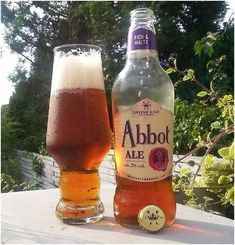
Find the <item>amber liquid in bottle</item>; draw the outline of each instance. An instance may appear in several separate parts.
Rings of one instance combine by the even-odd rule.
[[[151,131],[154,125],[150,125],[147,120],[140,115],[134,122],[129,118],[125,121],[125,115],[131,111],[135,113],[145,113],[148,108],[143,108],[143,112],[133,109],[137,103],[143,103],[139,105],[147,107],[150,100],[150,106],[157,106],[165,110],[173,125],[174,93],[173,85],[169,77],[162,68],[158,59],[158,54],[155,45],[155,41],[154,16],[151,10],[145,8],[143,9],[136,9],[131,12],[131,25],[129,30],[127,58],[126,65],[117,78],[114,84],[112,92],[112,105],[115,147],[116,173],[116,181],[117,185],[114,200],[114,211],[115,219],[119,224],[133,228],[138,227],[138,214],[140,210],[149,205],[156,205],[162,209],[166,217],[166,223],[171,224],[174,222],[176,210],[176,204],[172,187],[171,166],[173,161],[172,157],[173,137],[173,126],[171,130],[166,127],[166,130],[158,133]],[[168,151],[169,155],[163,157],[169,166],[168,173],[164,175],[164,171],[159,171],[162,176],[156,181],[149,181],[154,178],[153,174],[148,179],[143,171],[145,177],[141,178],[141,159],[143,160],[144,149],[145,145],[154,149],[161,149],[168,143]],[[148,153],[145,164],[149,166],[149,162],[150,154]],[[154,158],[158,164],[161,156],[159,155]],[[134,177],[129,177],[128,172],[130,168]],[[133,163],[131,160],[127,161],[126,158],[133,158]],[[136,168],[136,173],[134,168],[132,168],[132,163]],[[122,171],[124,165],[126,170]],[[135,149],[138,144],[138,151]],[[129,147],[127,151],[126,144]]]

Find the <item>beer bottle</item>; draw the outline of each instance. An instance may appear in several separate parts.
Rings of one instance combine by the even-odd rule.
[[[116,175],[116,181],[117,185],[114,200],[114,213],[116,221],[122,225],[134,228],[142,224],[143,219],[151,225],[158,222],[159,214],[164,215],[164,224],[172,224],[175,218],[176,206],[172,185],[173,151],[173,122],[174,100],[174,87],[169,77],[160,65],[156,44],[156,38],[154,25],[156,21],[153,11],[147,8],[139,8],[131,11],[131,24],[129,29],[128,38],[127,58],[125,66],[116,79],[112,91],[112,104],[114,131],[114,140]]]

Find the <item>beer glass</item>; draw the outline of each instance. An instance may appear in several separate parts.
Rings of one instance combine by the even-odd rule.
[[[73,224],[93,223],[99,221],[103,216],[104,208],[99,196],[100,188],[100,180],[98,171],[98,167],[110,148],[110,129],[104,84],[102,68],[101,54],[101,50],[98,46],[83,44],[60,45],[54,49],[54,59],[50,100],[48,121],[46,142],[48,151],[58,164],[60,169],[60,180],[59,185],[61,197],[56,208],[56,214],[64,223]]]

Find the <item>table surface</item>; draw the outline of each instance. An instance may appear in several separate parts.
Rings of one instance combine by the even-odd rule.
[[[185,243],[190,244],[194,243],[213,244],[222,244],[220,243],[234,244],[234,235],[233,220],[177,204],[177,214],[176,219],[173,225],[167,226],[159,232],[153,234],[137,229],[129,229],[118,225],[115,221],[112,210],[112,202],[115,189],[115,185],[109,184],[102,184],[101,197],[105,207],[105,217],[99,223],[82,225],[66,225],[56,218],[55,213],[55,207],[59,198],[59,190],[55,189],[9,193],[2,194],[1,197],[2,210],[1,215],[2,231],[1,235],[2,239],[2,243],[16,243],[25,244],[29,243],[46,244],[54,244],[99,243],[107,244],[114,243],[123,244],[127,243],[138,244]]]

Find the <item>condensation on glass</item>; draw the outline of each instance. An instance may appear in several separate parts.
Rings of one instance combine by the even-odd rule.
[[[60,180],[59,185],[61,197],[56,208],[56,215],[64,222],[70,224],[76,224],[91,223],[99,221],[103,216],[104,208],[99,196],[100,188],[100,179],[98,171],[98,167],[110,148],[110,130],[106,99],[102,69],[101,52],[100,48],[96,46],[90,45],[70,44],[57,47],[54,50],[54,60],[49,111],[46,143],[49,154],[55,159],[60,169]]]

